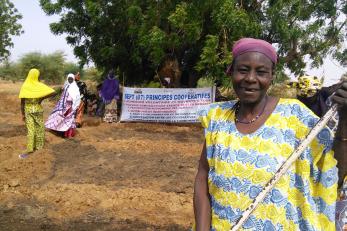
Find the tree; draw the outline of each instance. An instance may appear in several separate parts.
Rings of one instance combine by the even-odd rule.
[[[64,65],[64,76],[66,76],[70,73],[77,74],[75,73],[79,72],[82,78],[84,75],[84,71],[82,70],[81,69],[79,65],[75,63],[69,62],[65,62]]]
[[[12,36],[19,36],[22,32],[23,34],[22,27],[18,22],[22,17],[12,3],[8,0],[0,0],[0,61],[1,61],[7,58],[10,54],[9,48],[14,46],[11,37]]]
[[[26,54],[22,57],[16,62],[10,62],[6,59],[0,66],[0,77],[7,79],[14,80],[24,80],[26,77],[30,69],[35,68],[39,69],[40,73],[40,78],[48,83],[52,83],[59,84],[63,82],[67,73],[75,73],[79,71],[82,75],[85,73],[81,70],[77,64],[70,63],[65,61],[64,53],[60,51],[55,52],[50,54],[43,54],[39,52],[31,52]]]
[[[64,68],[65,60],[63,52],[58,51],[51,54],[46,55],[38,52],[33,52],[25,54],[18,62],[20,66],[22,76],[25,78],[29,70],[33,68],[36,68],[40,70],[40,77],[47,82],[52,83],[61,83],[64,78]]]
[[[8,60],[4,60],[0,65],[0,78],[4,78],[3,79],[15,81],[21,79],[19,78],[23,78],[23,76],[21,76],[21,72],[18,64],[16,63],[11,62]]]
[[[205,76],[215,79],[226,80],[224,71],[232,58],[230,52],[233,42],[242,37],[254,37],[264,39],[277,46],[279,55],[278,73],[282,73],[285,67],[297,74],[301,73],[306,65],[303,58],[308,57],[316,68],[322,64],[323,58],[330,54],[343,62],[345,58],[346,51],[339,51],[345,39],[347,4],[346,0],[321,0],[317,1],[279,0],[194,0],[187,1],[171,0],[142,1],[138,0],[111,0],[95,1],[89,0],[79,1],[75,0],[63,1],[40,0],[41,7],[49,15],[61,15],[60,21],[52,24],[50,29],[56,34],[67,34],[67,42],[73,46],[75,55],[79,58],[82,64],[92,61],[97,67],[104,70],[116,67],[127,75],[127,80],[135,81],[148,80],[152,78],[157,68],[166,56],[175,57],[181,65],[181,68],[191,73],[197,71],[200,76]]]

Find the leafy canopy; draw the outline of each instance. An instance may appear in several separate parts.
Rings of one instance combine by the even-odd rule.
[[[23,34],[22,27],[18,22],[22,17],[14,6],[13,3],[8,0],[0,0],[0,61],[1,61],[7,58],[10,54],[9,48],[14,46],[11,37],[12,36],[19,36],[22,32]]]
[[[51,24],[51,30],[56,34],[67,34],[67,42],[73,46],[75,55],[80,59],[81,65],[91,61],[99,68],[104,70],[116,67],[127,76],[129,81],[140,81],[152,79],[157,68],[166,56],[175,57],[181,65],[181,68],[191,73],[197,72],[198,75],[225,81],[226,77],[223,71],[232,59],[230,51],[234,42],[242,37],[252,37],[264,39],[277,47],[280,58],[277,72],[282,74],[285,67],[298,75],[306,67],[305,57],[311,60],[314,67],[322,65],[323,59],[330,54],[343,63],[347,60],[347,50],[341,48],[345,39],[347,4],[346,0],[321,0],[317,1],[305,0],[191,0],[187,1],[171,0],[158,0],[154,1],[142,0],[64,0],[40,0],[41,7],[49,15],[59,15],[61,21]]]

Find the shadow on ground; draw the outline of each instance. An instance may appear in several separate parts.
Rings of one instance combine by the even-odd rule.
[[[44,215],[44,211],[39,211],[41,208],[34,205],[23,205],[12,209],[0,207],[0,231],[38,231],[42,230],[49,231],[72,231],[74,230],[83,231],[146,231],[150,230],[157,231],[180,231],[187,230],[186,228],[176,224],[171,224],[160,226],[153,225],[137,220],[132,220],[128,219],[122,220],[118,220],[117,218],[105,220],[97,214],[88,214],[80,219],[66,221],[59,224],[55,223]],[[37,213],[41,213],[38,218]]]

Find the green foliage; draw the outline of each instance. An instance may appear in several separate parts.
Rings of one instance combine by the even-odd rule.
[[[283,72],[278,72],[280,73],[277,73],[273,81],[275,83],[282,83],[289,80],[291,78],[288,76]]]
[[[297,97],[297,93],[295,88],[289,88],[286,83],[276,83],[278,84],[273,84],[270,88],[268,92],[269,95],[284,98],[295,98]]]
[[[309,57],[314,67],[322,65],[322,61],[329,53],[342,62],[346,62],[346,50],[341,49],[341,45],[345,40],[347,2],[326,0],[316,1],[280,0],[276,1],[226,0],[212,0],[170,1],[166,0],[150,1],[123,0],[85,1],[72,0],[66,1],[40,0],[41,7],[49,15],[59,15],[61,21],[51,24],[51,30],[56,34],[67,34],[67,42],[74,47],[75,54],[80,60],[80,65],[92,61],[97,68],[105,72],[111,68],[119,68],[121,73],[125,73],[128,83],[144,82],[152,80],[158,66],[164,58],[168,56],[175,57],[185,70],[191,73],[198,71],[198,75],[217,80],[223,83],[230,83],[224,72],[232,58],[230,52],[234,42],[242,37],[253,37],[263,39],[275,45],[278,49],[280,60],[276,73],[282,73],[285,68],[299,75],[305,67],[304,57]],[[282,81],[283,74],[277,80]]]
[[[149,83],[144,85],[143,87],[148,88],[161,88],[161,84],[159,82],[151,81]]]
[[[33,68],[36,68],[40,70],[40,78],[45,81],[49,83],[61,83],[64,79],[64,54],[59,51],[54,53],[46,55],[36,52],[29,53],[24,55],[19,61],[20,68],[23,76],[25,78],[29,70]]]
[[[161,60],[164,56],[165,54],[165,49],[164,51],[166,40],[166,35],[164,31],[163,31],[159,28],[155,26],[145,35],[143,35],[142,39],[140,44],[148,54],[150,59],[155,65],[159,65],[159,64]]]
[[[54,97],[50,97],[49,100],[53,102],[57,102],[60,98],[62,93],[63,93],[63,90],[61,86],[56,86],[52,88],[55,90],[56,95]]]
[[[84,73],[84,74],[82,78],[88,80],[93,80],[100,83],[103,79],[101,78],[103,77],[102,72],[97,69],[93,67],[89,68],[88,68],[83,71]]]
[[[197,87],[199,88],[210,87],[214,86],[214,82],[213,79],[205,77],[203,77],[199,79],[197,83]]]
[[[5,60],[0,66],[0,78],[2,78],[6,80],[19,80],[22,78],[21,73],[19,67],[19,65],[15,63],[10,62],[7,60]]]
[[[198,8],[197,8],[193,5],[186,2],[181,2],[181,3],[177,5],[174,12],[172,12],[168,18],[168,20],[171,26],[177,31],[181,38],[179,39],[183,39],[187,41],[192,44],[197,41],[200,37],[202,30],[202,19],[203,18],[199,17],[199,13]]]
[[[71,62],[66,62],[68,63],[64,63],[64,71],[63,75],[66,76],[70,73],[76,74],[78,71],[80,74],[82,79],[84,77],[84,73],[81,69],[79,65]]]
[[[73,63],[66,63],[63,52],[58,51],[50,54],[44,54],[36,52],[27,53],[16,62],[10,62],[5,60],[0,66],[0,77],[11,80],[24,80],[26,77],[30,69],[35,68],[40,69],[40,79],[48,83],[61,84],[65,80],[65,76],[69,73],[74,73],[80,72],[82,79],[84,75],[84,71],[80,69],[78,65]]]
[[[340,61],[341,64],[346,67],[347,65],[347,49],[346,49],[342,51],[337,51],[336,55],[335,53],[335,58],[339,61]]]
[[[231,53],[224,47],[219,47],[219,39],[217,36],[209,35],[208,34],[205,45],[200,56],[200,61],[197,63],[196,68],[199,71],[204,73],[205,78],[209,78],[213,83],[213,80],[217,80],[224,83],[225,79],[229,80],[229,77],[225,73],[225,68],[231,61]]]
[[[12,36],[19,36],[22,32],[23,34],[22,27],[18,22],[22,17],[18,12],[11,1],[7,0],[0,0],[0,61],[1,61],[7,58],[10,54],[9,48],[13,47],[13,43],[11,37]]]

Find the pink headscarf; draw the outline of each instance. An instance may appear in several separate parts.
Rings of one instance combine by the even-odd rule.
[[[234,61],[239,55],[249,52],[258,52],[263,54],[266,56],[275,64],[277,63],[277,54],[273,46],[269,43],[265,41],[260,39],[247,38],[243,38],[237,41],[236,41],[233,47],[232,52],[233,57]],[[230,74],[231,70],[231,65],[230,65],[227,70],[227,74]]]

